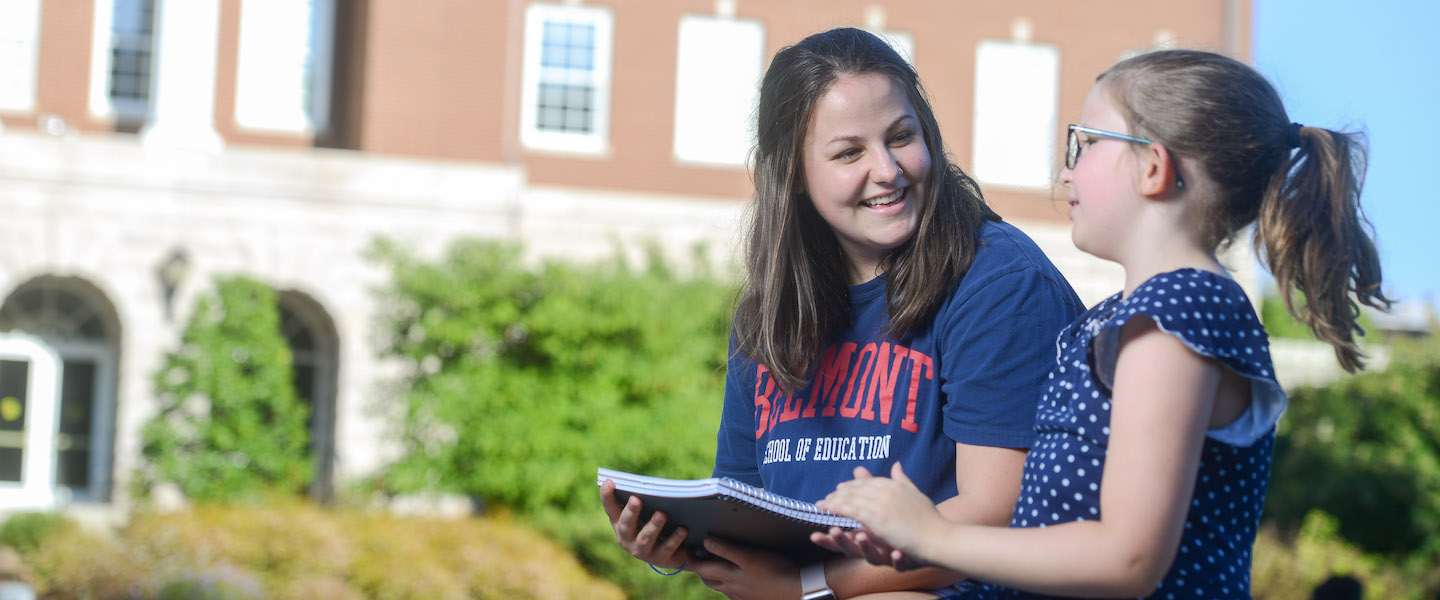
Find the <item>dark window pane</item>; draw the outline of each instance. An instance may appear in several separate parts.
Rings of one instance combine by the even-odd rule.
[[[89,486],[89,474],[90,454],[88,448],[74,448],[67,450],[63,450],[58,453],[57,470],[57,481],[59,485],[75,488],[84,488]]]
[[[91,431],[94,408],[94,401],[96,365],[89,361],[66,360],[64,365],[59,422],[59,429],[61,433],[84,436],[88,439]]]
[[[8,447],[0,447],[0,481],[9,482],[19,482],[21,479],[21,467],[23,459],[23,455],[21,449]]]
[[[0,360],[0,432],[6,431],[23,432],[27,406],[29,365],[28,361]]]

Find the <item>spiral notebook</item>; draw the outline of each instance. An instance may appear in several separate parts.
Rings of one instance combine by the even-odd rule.
[[[817,560],[829,553],[809,540],[810,532],[829,530],[833,526],[848,530],[861,526],[857,521],[818,508],[813,504],[778,495],[730,478],[711,478],[688,480],[667,479],[598,468],[597,486],[609,479],[615,482],[617,498],[623,506],[631,495],[638,495],[644,503],[643,523],[657,510],[665,512],[668,518],[665,534],[683,524],[688,530],[683,546],[697,550],[706,536],[713,536],[780,553],[798,561]]]

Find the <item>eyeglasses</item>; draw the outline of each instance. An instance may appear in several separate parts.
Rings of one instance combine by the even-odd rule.
[[[1073,170],[1078,162],[1082,148],[1078,133],[1083,133],[1087,135],[1146,144],[1153,144],[1152,140],[1072,124],[1068,126],[1067,149],[1065,164],[1066,168]],[[1177,187],[1184,189],[1184,181],[1179,172],[1178,164],[1174,164],[1172,155],[1172,163],[1175,169]]]

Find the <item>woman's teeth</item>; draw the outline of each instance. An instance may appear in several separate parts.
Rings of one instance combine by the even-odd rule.
[[[905,194],[908,188],[901,188],[885,196],[878,198],[865,201],[864,204],[868,206],[881,206],[890,204],[899,201]]]

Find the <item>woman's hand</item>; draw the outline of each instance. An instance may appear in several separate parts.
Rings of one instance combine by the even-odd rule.
[[[875,477],[862,467],[856,467],[854,480],[839,484],[836,490],[818,503],[819,508],[853,518],[861,522],[864,527],[848,532],[834,528],[827,534],[812,534],[812,541],[826,548],[856,557],[862,557],[873,564],[893,566],[898,570],[911,569],[926,565],[915,557],[915,551],[925,540],[949,522],[937,510],[929,498],[917,489],[904,473],[899,463],[894,463],[890,478]]]
[[[706,538],[704,548],[720,560],[709,560],[691,563],[690,569],[696,572],[708,587],[723,594],[730,600],[793,600],[801,596],[799,566],[789,559],[774,553],[714,538]]]
[[[667,517],[663,512],[656,511],[647,523],[639,524],[643,503],[637,496],[631,496],[622,508],[615,495],[615,483],[607,479],[600,485],[599,494],[619,544],[636,558],[658,567],[672,569],[688,564],[694,565],[695,558],[692,552],[680,546],[688,531],[683,527],[677,527],[670,535],[661,538]]]

